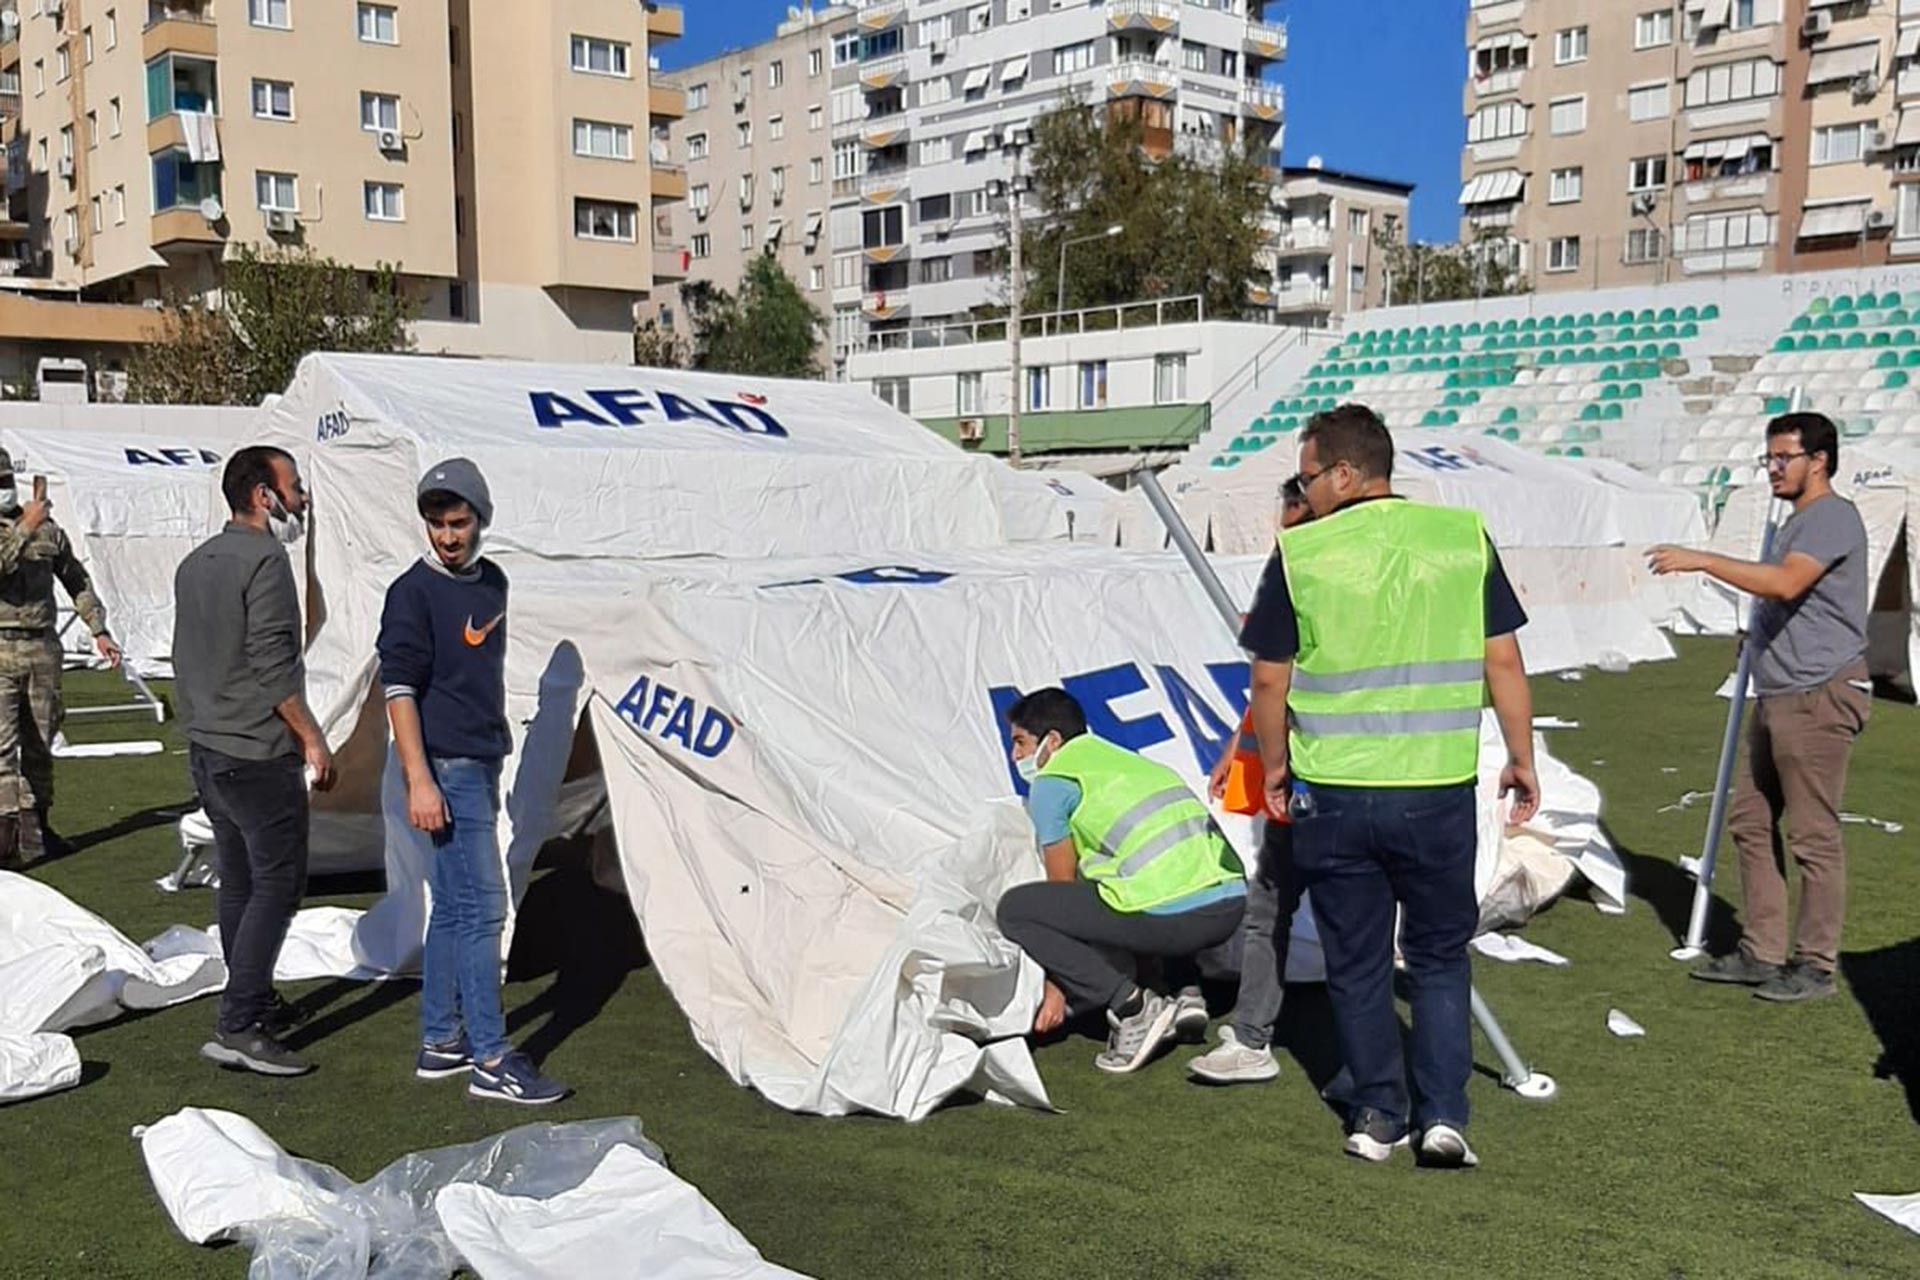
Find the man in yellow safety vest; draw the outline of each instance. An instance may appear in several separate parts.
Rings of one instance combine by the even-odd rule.
[[[1316,520],[1283,532],[1241,639],[1253,656],[1252,703],[1269,811],[1291,816],[1295,867],[1311,899],[1324,950],[1337,1039],[1349,1078],[1346,1152],[1383,1161],[1417,1129],[1422,1163],[1455,1168],[1479,1163],[1464,1135],[1471,1068],[1469,943],[1479,918],[1473,882],[1478,829],[1475,800],[1482,707],[1489,693],[1508,751],[1500,792],[1515,796],[1511,821],[1526,822],[1537,808],[1529,693],[1515,632],[1527,621],[1475,511],[1411,503],[1390,493],[1394,442],[1373,410],[1352,403],[1315,415],[1301,434],[1299,478]],[[1411,1003],[1411,1100],[1392,988],[1396,913]]]
[[[1132,960],[1139,956],[1186,959],[1230,941],[1241,920],[1247,884],[1241,862],[1200,801],[1174,770],[1088,733],[1083,708],[1066,690],[1051,688],[1028,693],[1008,710],[1012,759],[1029,785],[1028,806],[1042,850],[1047,880],[1013,887],[1002,896],[997,913],[1001,930],[1046,970],[1048,981],[1034,1031],[1050,1032],[1072,1014],[1104,1010],[1110,1029],[1108,1046],[1094,1065],[1110,1073],[1128,1073],[1144,1065],[1180,1026],[1203,1031],[1208,1017],[1203,1001],[1173,999],[1137,984]]]

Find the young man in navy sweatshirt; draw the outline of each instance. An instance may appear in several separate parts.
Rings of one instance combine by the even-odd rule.
[[[481,537],[494,514],[488,486],[473,462],[457,457],[433,467],[419,483],[418,505],[432,550],[397,579],[386,595],[377,648],[393,742],[405,780],[409,823],[420,840],[427,841],[432,905],[423,954],[422,1039],[415,1074],[428,1080],[466,1073],[473,1096],[530,1105],[557,1102],[569,1092],[508,1043],[501,1006],[501,941],[508,901],[496,832],[502,762],[510,750],[504,682],[508,582],[499,566],[479,556]]]

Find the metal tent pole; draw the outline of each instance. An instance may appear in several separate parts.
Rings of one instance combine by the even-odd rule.
[[[1140,487],[1231,634],[1238,638],[1239,611],[1151,470],[1144,467],[1136,473]],[[1502,1083],[1524,1098],[1542,1101],[1557,1093],[1557,1084],[1552,1077],[1533,1069],[1521,1059],[1488,1005],[1475,988],[1470,990],[1472,1016],[1500,1060],[1502,1068]]]

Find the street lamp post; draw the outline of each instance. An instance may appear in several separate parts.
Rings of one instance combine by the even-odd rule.
[[[1064,312],[1064,287],[1067,250],[1074,245],[1110,238],[1120,235],[1124,230],[1124,225],[1116,223],[1109,226],[1099,233],[1063,240],[1060,247],[1056,297],[1056,314]]]
[[[996,195],[1004,189],[1009,205],[1010,255],[1010,313],[1009,320],[1010,390],[1007,435],[1009,465],[1019,466],[1022,459],[1020,430],[1021,426],[1022,385],[1021,332],[1023,325],[1025,277],[1023,262],[1023,215],[1021,199],[1025,184],[1020,169],[1023,148],[1018,141],[1003,141],[1003,149],[1010,158],[1011,177],[1004,183],[993,181],[988,184],[988,195]]]

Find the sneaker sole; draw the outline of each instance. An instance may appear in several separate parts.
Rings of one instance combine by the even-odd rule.
[[[307,1074],[313,1070],[312,1064],[292,1066],[271,1063],[221,1045],[210,1040],[201,1047],[201,1056],[221,1066],[241,1069],[268,1076],[291,1077]]]
[[[1110,1074],[1124,1074],[1131,1073],[1147,1063],[1166,1041],[1171,1037],[1175,1018],[1174,1010],[1169,1006],[1154,1023],[1142,1044],[1131,1059],[1122,1060],[1107,1053],[1100,1054],[1095,1061],[1096,1068]]]
[[[1205,1067],[1197,1059],[1187,1065],[1189,1074],[1202,1082],[1218,1085],[1230,1085],[1242,1083],[1265,1083],[1276,1079],[1282,1073],[1278,1062],[1271,1062],[1265,1066],[1224,1071]]]
[[[467,1092],[469,1096],[484,1100],[505,1102],[525,1106],[541,1106],[559,1102],[569,1095],[562,1094],[538,1098],[521,1097],[500,1091],[481,1088],[470,1085]]]
[[[1688,974],[1693,979],[1708,983],[1724,985],[1737,985],[1749,987],[1757,987],[1772,979],[1775,975],[1768,975],[1761,977],[1752,977],[1727,974],[1718,974],[1695,970]]]
[[[1425,1167],[1443,1169],[1462,1169],[1478,1167],[1478,1160],[1462,1137],[1442,1137],[1430,1145],[1424,1142],[1418,1150],[1419,1162]]]
[[[1791,993],[1771,993],[1759,989],[1753,992],[1754,998],[1773,1003],[1796,1003],[1825,998],[1837,994],[1837,986],[1832,985],[1816,990]]]
[[[1211,1022],[1210,1018],[1205,1012],[1194,1011],[1183,1015],[1176,1014],[1173,1024],[1173,1032],[1176,1037],[1184,1041],[1197,1041],[1203,1038]]]
[[[415,1076],[423,1080],[439,1080],[470,1073],[471,1063],[441,1068],[428,1068],[416,1067]]]
[[[1370,1162],[1377,1163],[1388,1161],[1395,1149],[1409,1146],[1409,1139],[1404,1136],[1390,1143],[1383,1143],[1365,1134],[1348,1135],[1343,1149],[1347,1155]]]

